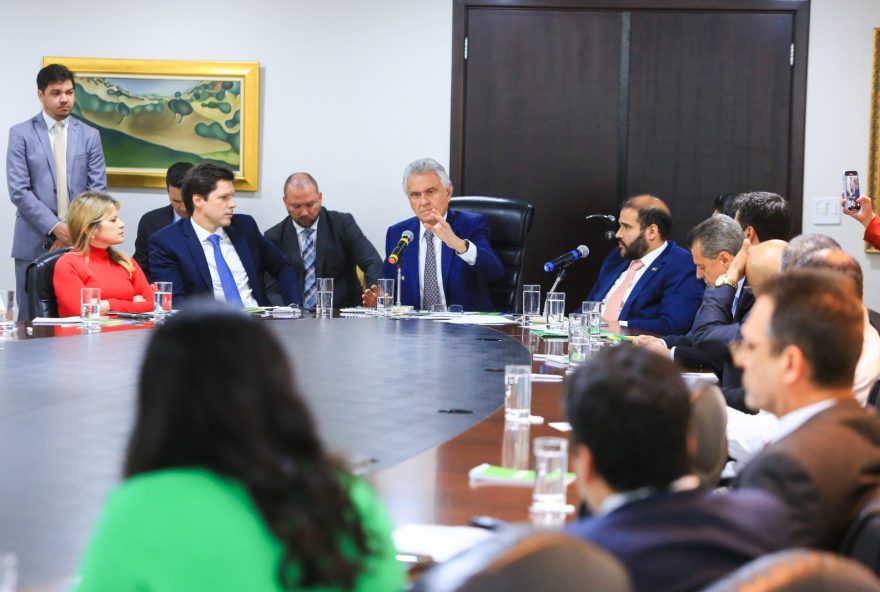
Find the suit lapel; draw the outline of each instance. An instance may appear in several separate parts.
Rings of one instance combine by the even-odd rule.
[[[67,133],[66,160],[68,187],[70,182],[74,163],[77,152],[77,144],[80,138],[81,133],[80,122],[70,115]]]
[[[184,237],[184,241],[201,276],[205,285],[209,291],[213,290],[213,284],[207,262],[203,247],[199,241],[192,226],[193,222],[189,219],[180,222],[180,229]]]
[[[597,295],[597,300],[603,300],[610,295],[609,294],[616,281],[627,269],[630,263],[629,259],[622,259],[617,265],[606,274],[604,279],[605,284],[602,288],[601,293]]]
[[[316,261],[315,263],[316,277],[324,273],[323,263],[325,255],[330,243],[330,226],[327,219],[326,211],[322,206],[319,218],[316,245]]]
[[[53,178],[56,178],[54,156],[51,144],[48,135],[48,131],[41,111],[32,121],[35,134],[42,147],[47,160],[47,162],[52,172]]]
[[[281,248],[284,253],[288,255],[299,277],[304,279],[305,271],[297,231],[289,215],[281,227]]]
[[[667,241],[667,245],[663,252],[644,272],[639,280],[633,288],[622,309],[620,315],[621,319],[625,317],[630,307],[642,291],[664,267],[667,258],[673,246],[672,241]]]
[[[444,292],[449,302],[449,284],[452,261],[456,254],[453,250],[444,243],[441,242],[441,274]],[[458,223],[460,219],[454,210],[447,210],[447,221],[452,228],[453,232],[458,236],[459,225]]]
[[[412,222],[407,229],[414,233],[413,242],[404,254],[403,259],[403,264],[404,286],[406,292],[409,296],[408,300],[415,303],[417,309],[420,305],[420,286],[421,278],[419,277],[420,237],[420,232],[422,228],[418,218],[414,218]]]
[[[240,259],[249,279],[249,283],[256,300],[257,288],[260,285],[252,255],[244,236],[239,233],[233,216],[233,223],[225,229]]]

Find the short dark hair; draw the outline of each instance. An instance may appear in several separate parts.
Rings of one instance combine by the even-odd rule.
[[[760,241],[776,239],[787,241],[790,237],[792,218],[790,207],[787,201],[780,195],[768,192],[749,192],[738,195],[735,202],[736,218],[744,231],[748,226],[752,226]]]
[[[624,202],[620,209],[630,208],[636,210],[638,222],[642,230],[653,224],[657,226],[660,237],[664,240],[668,235],[672,226],[672,217],[667,207],[660,199],[655,196],[646,194],[631,197]]]
[[[124,472],[127,478],[153,471],[186,467],[206,469],[243,485],[265,523],[284,548],[277,561],[277,578],[282,588],[353,587],[371,547],[349,493],[349,480],[340,463],[328,456],[321,443],[311,415],[296,387],[286,353],[265,323],[261,323],[222,306],[210,303],[180,313],[153,332],[140,370],[136,418],[127,451]]]
[[[234,181],[234,174],[230,169],[210,163],[202,163],[194,166],[186,172],[182,181],[182,196],[186,210],[190,216],[194,213],[193,195],[200,195],[207,197],[211,192],[215,190],[219,180]]]
[[[738,194],[734,193],[723,193],[716,196],[713,203],[713,207],[715,212],[726,215],[734,219],[736,212],[735,205],[735,201]]]
[[[185,175],[194,165],[188,162],[178,162],[170,166],[166,173],[166,188],[173,187],[180,189],[182,186],[183,179]]]
[[[63,82],[69,80],[75,83],[75,76],[67,67],[61,64],[49,64],[39,71],[36,78],[37,86],[38,90],[43,91],[51,84]]]
[[[591,451],[597,471],[613,490],[624,491],[645,487],[663,488],[689,471],[687,446],[690,412],[689,392],[680,374],[680,369],[669,359],[647,349],[625,345],[619,347],[603,349],[573,375],[566,389],[567,413],[575,442],[585,445]]]
[[[812,384],[822,388],[840,388],[852,386],[856,366],[862,351],[864,323],[864,309],[861,301],[856,298],[852,279],[838,272],[819,269],[794,269],[770,279],[762,286],[761,295],[770,298],[774,306],[767,332],[772,341],[773,351],[778,354],[788,345],[794,345],[800,349],[810,367]]]

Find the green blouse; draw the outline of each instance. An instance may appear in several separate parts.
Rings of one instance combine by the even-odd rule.
[[[111,495],[85,555],[78,592],[158,592],[181,591],[242,592],[283,591],[277,576],[283,548],[264,522],[244,487],[237,482],[203,469],[175,469],[143,474],[126,481]],[[364,591],[397,591],[404,587],[404,571],[395,556],[387,513],[379,498],[366,482],[350,477],[350,495],[374,552],[368,557],[354,589]],[[336,590],[342,588],[321,588],[312,590]]]

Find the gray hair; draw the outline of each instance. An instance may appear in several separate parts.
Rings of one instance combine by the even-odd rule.
[[[741,249],[745,236],[744,232],[738,223],[732,218],[722,213],[708,218],[690,230],[687,239],[691,245],[699,241],[701,254],[706,258],[713,259],[717,258],[723,251],[735,256]]]
[[[445,187],[449,187],[451,182],[445,168],[438,162],[431,158],[422,158],[411,162],[405,169],[402,183],[405,194],[407,191],[407,183],[410,177],[417,174],[422,174],[430,172],[436,173],[441,183]]]
[[[840,244],[834,239],[826,235],[816,233],[802,234],[795,237],[790,241],[783,251],[781,262],[781,270],[792,268],[802,267],[805,261],[813,252],[825,249],[841,249]]]

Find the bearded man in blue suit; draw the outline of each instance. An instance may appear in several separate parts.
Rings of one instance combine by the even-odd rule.
[[[403,185],[415,216],[391,226],[386,233],[386,254],[391,252],[405,231],[412,231],[414,244],[408,248],[401,260],[403,275],[402,304],[430,311],[434,304],[448,305],[459,304],[467,311],[494,311],[489,294],[489,282],[500,278],[504,270],[503,265],[489,244],[489,224],[483,215],[448,209],[453,188],[444,167],[433,159],[425,158],[410,163],[404,171]],[[364,306],[375,306],[376,286],[371,286],[363,295]],[[386,260],[382,274],[387,278],[396,277],[396,268]]]
[[[696,276],[696,270],[690,252],[666,238],[673,222],[668,206],[660,199],[651,195],[639,195],[626,200],[621,209],[616,237],[620,248],[611,252],[601,266],[599,277],[586,300],[604,302],[603,320],[620,321],[621,325],[662,335],[687,333],[692,325],[703,295],[704,285]]]

